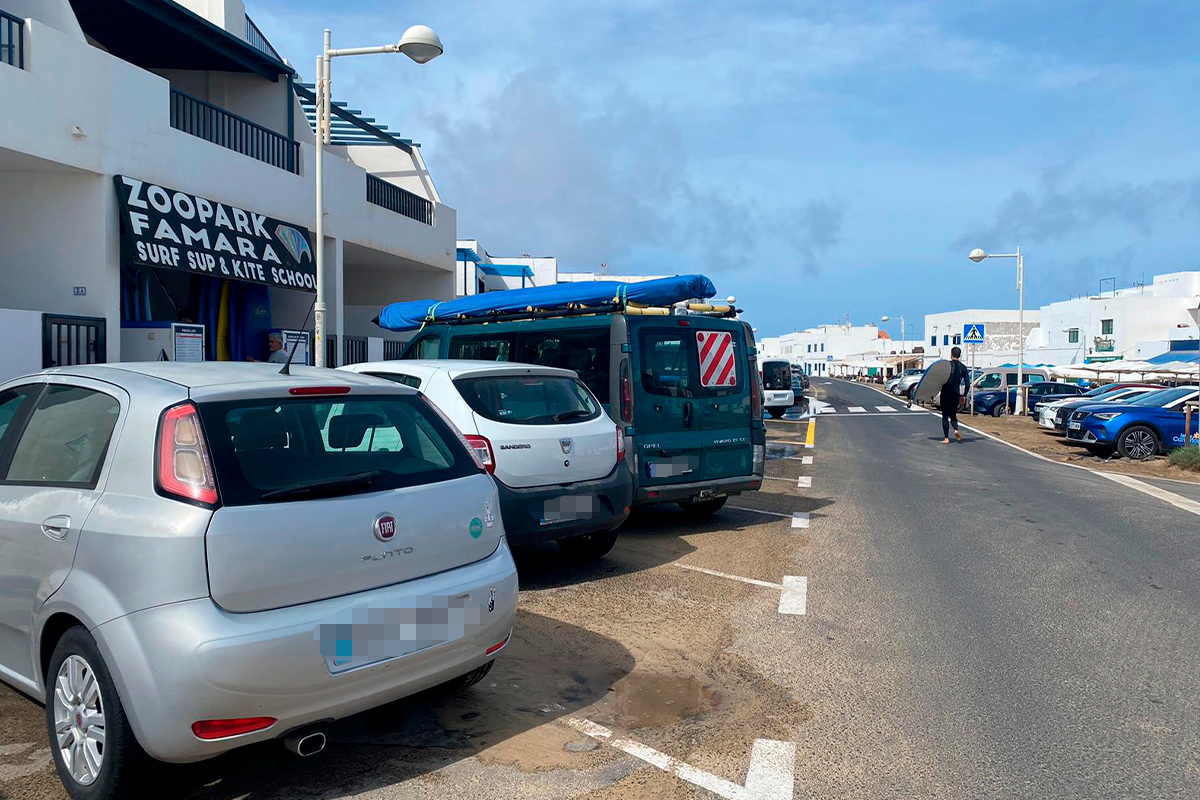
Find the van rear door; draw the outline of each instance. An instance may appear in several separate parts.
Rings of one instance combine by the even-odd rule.
[[[636,440],[635,463],[640,487],[652,490],[656,487],[700,480],[701,473],[702,436],[698,395],[699,381],[695,333],[689,326],[663,324],[638,326],[635,330],[633,353],[635,357],[633,368],[636,417]]]
[[[749,381],[758,377],[749,373],[749,361],[740,325],[723,324],[702,318],[692,320],[692,335],[698,355],[700,420],[702,432],[702,465],[700,479],[711,480],[748,475],[753,472],[752,423],[752,401]]]

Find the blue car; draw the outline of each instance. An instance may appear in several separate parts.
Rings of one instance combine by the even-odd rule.
[[[1032,414],[1043,398],[1061,399],[1067,396],[1075,396],[1087,391],[1080,385],[1049,381],[1037,381],[1023,384],[1027,399],[1028,407],[1027,411]],[[1017,405],[1017,388],[1015,387],[1006,392],[1001,389],[976,391],[974,409],[976,414],[983,414],[999,417],[1007,413]]]
[[[1200,414],[1191,412],[1191,442],[1185,442],[1185,422],[1184,403],[1196,400],[1200,393],[1194,385],[1153,392],[1126,403],[1100,403],[1082,406],[1072,412],[1067,424],[1067,440],[1084,445],[1092,454],[1107,458],[1115,453],[1135,460],[1145,460],[1185,445],[1200,443]]]

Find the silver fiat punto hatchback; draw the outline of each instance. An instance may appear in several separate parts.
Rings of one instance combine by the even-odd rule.
[[[118,797],[137,781],[137,760],[196,761],[263,739],[280,739],[294,752],[309,756],[324,747],[323,724],[439,684],[480,681],[509,639],[516,611],[517,575],[504,535],[495,485],[454,427],[412,389],[365,376],[299,367],[282,376],[275,364],[160,362],[55,369],[0,384],[0,678],[45,703],[51,752],[67,792],[78,798]]]

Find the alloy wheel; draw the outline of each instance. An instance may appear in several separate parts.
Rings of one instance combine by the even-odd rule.
[[[56,741],[64,764],[74,780],[85,786],[95,782],[103,766],[106,738],[103,700],[97,676],[84,658],[73,654],[63,661],[56,676],[53,701]]]
[[[1133,430],[1126,435],[1125,450],[1128,457],[1135,460],[1145,460],[1155,454],[1156,446],[1153,435],[1143,430]]]

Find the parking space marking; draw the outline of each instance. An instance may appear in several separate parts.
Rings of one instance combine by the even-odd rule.
[[[764,476],[764,480],[769,480],[784,481],[791,482],[792,480],[791,478],[787,478],[771,476]],[[736,508],[738,507],[730,506],[730,508]],[[754,510],[752,509],[742,509],[745,510]]]
[[[853,406],[855,407],[848,407],[848,411],[852,413],[866,413],[866,409],[863,407]]]
[[[565,722],[579,732],[613,747],[631,756],[727,800],[791,800],[794,793],[794,768],[796,753],[796,743],[758,738],[753,744],[745,785],[739,785],[700,769],[634,740],[616,736],[612,730],[584,718],[570,717]]]
[[[797,481],[797,488],[812,488],[812,476],[800,476]]]
[[[766,588],[781,589],[785,588],[780,584],[733,575],[692,565],[673,563],[676,567],[709,575],[737,581]]]
[[[1182,510],[1195,514],[1200,516],[1200,502],[1185,497],[1170,491],[1122,474],[1093,470],[1096,474],[1132,489],[1164,501]]]
[[[777,613],[795,615],[806,615],[807,577],[799,576],[784,576],[782,590]]]
[[[802,464],[809,465],[813,464],[813,456],[801,456]]]
[[[810,515],[806,512],[795,512],[792,516],[791,528],[809,528],[810,524]]]
[[[752,508],[735,506],[726,506],[726,508],[753,513],[787,519],[791,519],[793,515],[789,514]],[[786,478],[778,480],[785,480],[790,483],[792,479]]]
[[[807,428],[805,446],[807,448],[813,448],[815,445],[815,420],[810,420]]]
[[[883,406],[876,406],[876,409],[880,412],[888,413],[891,412],[896,412],[897,410],[894,406],[885,405]]]
[[[778,444],[804,447],[806,444],[805,442],[801,442],[789,441],[772,439],[767,441],[767,444]]]

